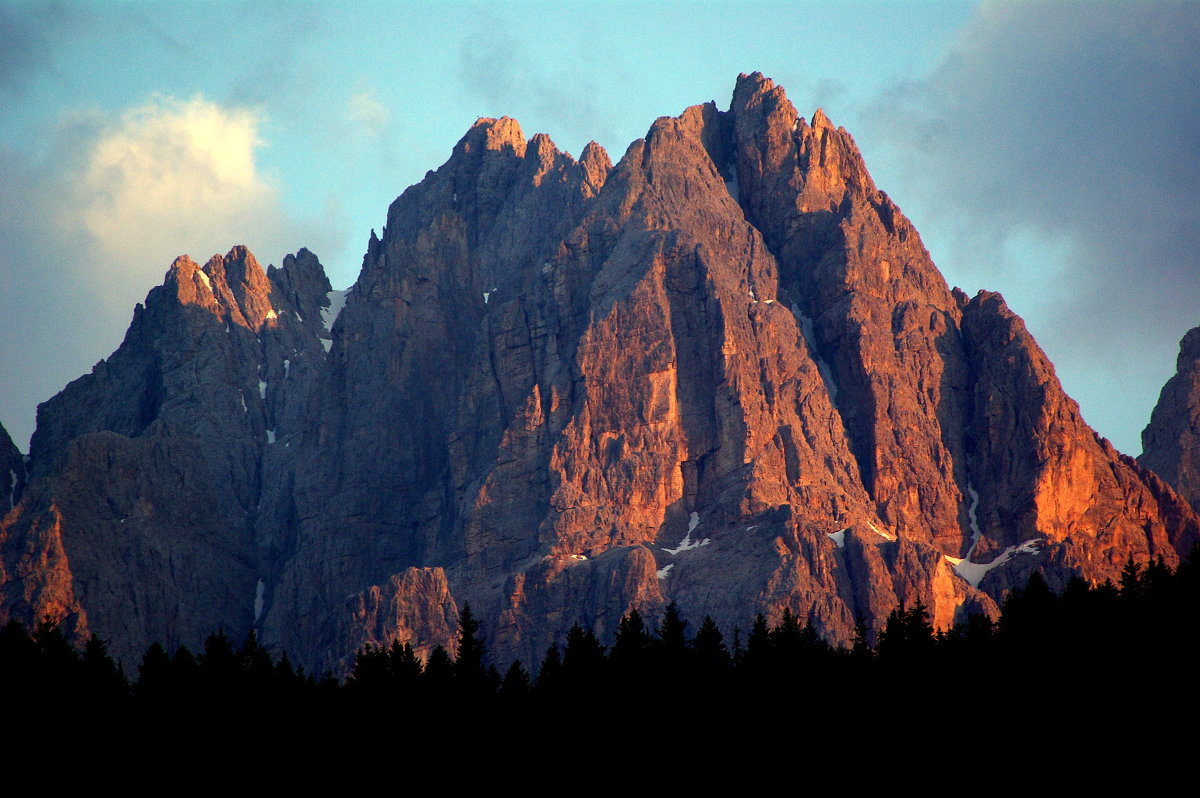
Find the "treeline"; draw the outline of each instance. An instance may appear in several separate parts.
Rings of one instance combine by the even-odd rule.
[[[329,676],[317,678],[292,665],[286,654],[275,659],[251,634],[237,646],[221,631],[210,636],[200,652],[150,645],[134,675],[121,671],[95,636],[76,651],[54,624],[44,623],[31,631],[13,620],[0,630],[0,687],[7,702],[33,698],[139,706],[236,704],[421,709],[447,706],[539,710],[585,699],[598,706],[681,706],[700,699],[705,706],[780,708],[802,704],[808,713],[870,708],[875,711],[939,704],[960,713],[1008,712],[1025,703],[1112,702],[1115,691],[1136,689],[1169,695],[1196,664],[1200,640],[1200,592],[1195,555],[1173,572],[1159,558],[1142,567],[1129,561],[1118,582],[1093,586],[1074,578],[1057,595],[1038,573],[1006,597],[998,622],[979,615],[947,632],[935,632],[923,604],[896,608],[875,636],[860,628],[852,648],[835,648],[821,639],[810,625],[786,611],[774,627],[760,614],[748,629],[727,635],[707,617],[693,631],[673,603],[655,625],[633,610],[622,619],[612,640],[603,641],[579,623],[532,668],[518,661],[501,668],[491,660],[470,606],[463,606],[456,657],[439,646],[424,662],[409,644],[362,648],[343,683]]]

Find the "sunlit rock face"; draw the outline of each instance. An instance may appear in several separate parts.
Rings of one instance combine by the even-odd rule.
[[[1149,424],[1142,433],[1143,451],[1138,463],[1153,470],[1169,483],[1196,508],[1200,510],[1200,326],[1187,333],[1181,341],[1177,364],[1177,372],[1163,387]]]
[[[243,633],[253,621],[256,583],[272,545],[257,536],[259,503],[271,490],[276,453],[300,422],[307,387],[325,357],[321,311],[330,290],[317,258],[303,251],[266,273],[241,246],[201,267],[185,256],[172,263],[163,281],[136,310],[127,337],[117,352],[40,407],[29,463],[29,484],[17,508],[4,519],[1,580],[5,614],[36,619],[51,615],[78,633],[99,633],[126,662],[135,662],[150,640],[194,647],[216,628]]]
[[[252,628],[312,669],[342,669],[363,643],[453,646],[457,613],[470,602],[498,659],[535,660],[578,619],[606,636],[631,607],[653,616],[670,600],[695,621],[710,614],[728,631],[791,610],[838,644],[851,641],[857,619],[875,629],[900,602],[923,602],[942,628],[972,612],[994,613],[1004,591],[1040,567],[1054,585],[1077,573],[1093,580],[1116,576],[1127,557],[1177,559],[1197,539],[1198,519],[1178,495],[1087,429],[1024,325],[995,293],[969,298],[945,285],[908,220],[873,183],[852,138],[818,111],[806,121],[770,79],[741,75],[727,112],[709,103],[660,120],[615,163],[594,143],[577,160],[508,118],[478,120],[442,167],[393,202],[382,237],[371,234],[359,279],[345,294],[332,293],[317,262],[306,251],[265,275],[243,249],[201,267],[181,258],[139,312],[120,351],[42,408],[25,494],[3,527],[4,613],[28,616],[43,605],[133,652],[152,639],[191,644],[218,624],[238,635]]]

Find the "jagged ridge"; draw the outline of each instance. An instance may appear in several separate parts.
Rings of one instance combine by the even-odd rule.
[[[342,666],[362,642],[452,643],[458,606],[468,600],[483,618],[497,656],[534,659],[577,618],[605,635],[631,606],[653,616],[671,599],[691,618],[710,613],[726,628],[743,627],[761,609],[776,618],[786,607],[841,644],[851,640],[856,617],[876,627],[899,602],[923,601],[943,627],[970,610],[994,612],[996,598],[1035,567],[1059,585],[1072,572],[1097,580],[1116,575],[1127,557],[1163,556],[1171,564],[1197,537],[1198,519],[1172,491],[1094,435],[1062,390],[1049,363],[999,295],[951,292],[901,211],[874,185],[852,138],[818,111],[806,122],[771,80],[741,75],[728,112],[708,103],[660,120],[614,164],[595,143],[576,161],[540,133],[527,141],[513,119],[480,119],[442,167],[393,202],[382,237],[371,236],[359,278],[329,332],[319,322],[329,287],[314,257],[304,252],[265,276],[242,249],[203,268],[178,260],[114,356],[41,409],[29,490],[4,525],[4,612],[70,615],[135,650],[149,638],[189,642],[206,627],[255,628],[311,667]],[[181,535],[166,508],[172,470],[190,493],[185,517],[198,533]],[[113,552],[131,541],[156,553],[114,569]],[[120,491],[104,487],[97,455],[122,464]],[[137,527],[116,527],[140,507]],[[131,604],[112,597],[133,587]]]

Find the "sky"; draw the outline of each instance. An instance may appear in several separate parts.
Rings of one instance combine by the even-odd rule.
[[[855,136],[875,180],[913,221],[947,281],[969,292],[998,289],[1025,320],[1090,425],[1134,456],[1160,388],[1173,371],[1179,340],[1200,315],[1200,3],[888,1],[884,2],[360,2],[351,7],[325,2],[0,2],[0,399],[0,420],[26,452],[37,406],[118,347],[134,309],[180,253],[199,261],[245,243],[265,266],[304,246],[318,254],[336,289],[355,281],[371,230],[381,231],[390,201],[443,162],[476,117],[509,115],[576,156],[594,139],[615,159],[658,118],[713,99],[725,109],[740,72],[760,71],[781,84],[804,117],[818,107]]]

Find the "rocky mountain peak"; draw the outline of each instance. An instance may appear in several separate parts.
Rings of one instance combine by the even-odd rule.
[[[524,157],[526,149],[526,141],[519,123],[510,117],[504,116],[498,119],[482,117],[476,120],[468,132],[455,147],[455,152],[470,153],[479,149],[497,152],[510,152],[518,157]]]
[[[1186,333],[1180,343],[1176,372],[1163,387],[1149,423],[1142,433],[1143,453],[1138,459],[1140,464],[1153,470],[1183,495],[1194,508],[1200,509],[1200,326]]]
[[[359,278],[348,294],[332,292],[316,257],[304,250],[264,272],[243,248],[199,266],[182,257],[139,311],[120,350],[42,407],[28,487],[0,530],[2,612],[28,614],[34,606],[58,606],[133,653],[148,639],[189,643],[213,628],[256,631],[312,668],[341,667],[363,643],[453,644],[457,608],[470,601],[498,658],[537,658],[578,619],[607,636],[630,607],[654,617],[671,600],[691,619],[711,615],[727,630],[790,611],[836,642],[850,642],[858,619],[876,629],[896,606],[921,600],[942,628],[974,610],[993,614],[1005,591],[1037,568],[1056,586],[1073,574],[1099,580],[1117,576],[1127,557],[1177,559],[1200,531],[1200,520],[1166,485],[1095,438],[1021,321],[997,294],[951,292],[901,210],[874,186],[852,137],[817,111],[807,123],[773,82],[758,73],[740,76],[728,111],[709,102],[657,120],[615,166],[594,142],[576,161],[540,133],[527,141],[514,119],[481,119],[457,142],[448,161],[393,201],[381,237],[371,233]]]

